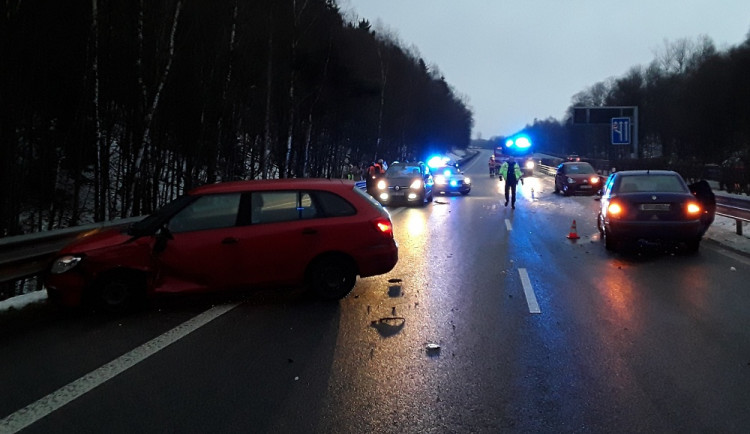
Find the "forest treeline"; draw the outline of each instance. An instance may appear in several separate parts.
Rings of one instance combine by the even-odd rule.
[[[719,163],[731,158],[742,159],[748,164],[750,152],[750,32],[745,41],[739,45],[720,51],[709,37],[701,36],[694,39],[687,38],[672,42],[667,41],[648,66],[634,66],[622,76],[601,81],[574,95],[566,117],[561,120],[554,119],[536,120],[525,128],[525,132],[534,138],[538,150],[559,154],[578,154],[592,158],[612,160],[623,157],[623,147],[610,145],[609,125],[592,126],[574,123],[574,108],[581,107],[638,106],[639,146],[637,158],[661,158],[667,161],[692,161],[700,164]]]
[[[237,0],[207,1],[159,0],[70,2],[51,0],[2,2],[0,38],[0,182],[4,185],[0,210],[0,236],[145,214],[194,186],[221,181],[282,177],[341,177],[343,165],[386,159],[419,158],[427,152],[468,147],[473,119],[466,102],[446,83],[436,67],[429,67],[414,50],[405,49],[395,37],[376,32],[367,21],[347,20],[334,0]]]

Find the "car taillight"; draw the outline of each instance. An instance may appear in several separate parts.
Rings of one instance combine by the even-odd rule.
[[[618,217],[622,215],[624,210],[622,206],[618,203],[610,203],[607,209],[609,215],[613,217]]]
[[[381,233],[393,237],[393,227],[392,223],[389,219],[385,218],[379,218],[374,221],[375,227],[379,233]]]
[[[686,207],[687,214],[691,216],[699,215],[702,211],[702,210],[699,204],[695,202],[688,202],[687,206]]]

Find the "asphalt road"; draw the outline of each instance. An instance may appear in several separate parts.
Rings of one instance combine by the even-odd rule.
[[[553,194],[551,177],[526,179],[515,210],[503,206],[502,184],[486,175],[485,157],[480,155],[465,168],[475,182],[470,196],[441,197],[425,207],[391,207],[401,260],[390,274],[360,280],[351,295],[339,303],[321,303],[295,291],[267,291],[236,295],[160,299],[142,312],[121,317],[62,312],[44,305],[3,321],[0,333],[0,434],[26,427],[24,432],[307,432],[480,432],[745,432],[750,424],[750,293],[750,259],[705,241],[696,256],[652,250],[624,255],[605,252],[595,225],[596,201],[591,197],[565,197]],[[567,238],[574,230],[580,240]]]

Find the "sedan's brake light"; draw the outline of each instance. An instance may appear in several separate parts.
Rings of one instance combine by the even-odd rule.
[[[623,209],[621,205],[618,203],[614,202],[609,204],[607,210],[610,216],[617,217],[621,216],[623,213]]]
[[[687,213],[692,216],[700,214],[702,210],[699,204],[695,202],[688,202],[686,209]]]
[[[393,227],[392,222],[388,219],[383,217],[378,219],[374,220],[375,227],[379,233],[381,233],[393,237]]]

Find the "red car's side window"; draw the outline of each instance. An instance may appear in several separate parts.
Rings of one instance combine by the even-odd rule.
[[[177,233],[231,227],[236,226],[241,194],[239,193],[231,193],[229,194],[211,194],[202,196],[197,199],[173,216],[168,223],[168,227],[171,232]]]

